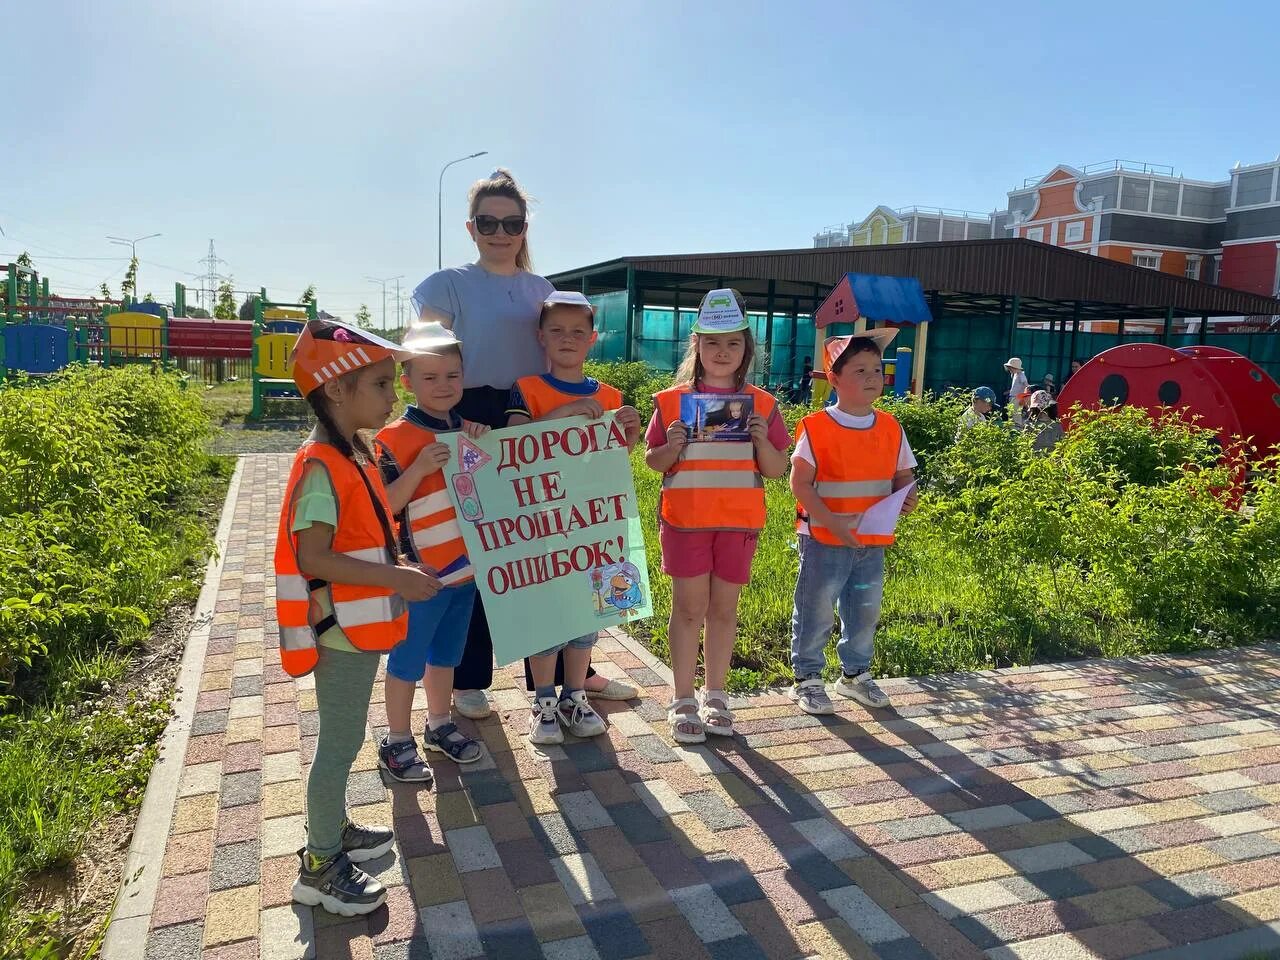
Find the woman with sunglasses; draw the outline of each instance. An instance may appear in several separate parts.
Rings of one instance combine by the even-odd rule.
[[[555,289],[551,283],[532,271],[527,239],[529,198],[510,173],[501,167],[487,178],[476,181],[470,189],[468,231],[480,255],[475,263],[442,270],[427,277],[413,292],[413,303],[423,321],[438,321],[451,329],[462,343],[464,395],[456,410],[462,418],[496,428],[506,427],[511,387],[518,378],[547,372],[545,357],[536,335],[542,304]],[[477,599],[462,661],[454,672],[454,704],[461,715],[475,719],[487,717],[491,709],[484,691],[492,684],[492,640],[481,602]],[[589,695],[626,700],[637,695],[635,688],[599,676],[590,671],[586,686]],[[556,682],[561,680],[558,662]]]

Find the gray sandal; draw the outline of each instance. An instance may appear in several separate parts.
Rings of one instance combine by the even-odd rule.
[[[433,730],[429,729],[424,732],[424,747],[429,750],[442,753],[459,764],[467,764],[478,761],[482,755],[482,750],[478,742],[462,734],[454,723],[450,722]]]

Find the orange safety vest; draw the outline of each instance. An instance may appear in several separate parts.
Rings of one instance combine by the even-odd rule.
[[[756,532],[764,528],[766,517],[764,485],[756,462],[754,444],[749,441],[713,441],[687,442],[679,460],[663,476],[659,510],[661,519],[672,528],[686,530],[726,530]],[[690,386],[684,385],[659,392],[654,399],[663,428],[680,419],[680,397],[696,391]],[[770,393],[748,383],[741,392],[753,396],[753,412],[768,421],[776,414],[776,401]]]
[[[606,411],[616,410],[623,406],[623,398],[621,392],[610,385],[600,382],[596,391],[591,395],[568,393],[560,390],[546,381],[541,374],[519,378],[515,384],[520,390],[532,419],[537,420],[558,407],[582,399],[596,399]]]
[[[826,506],[835,514],[863,513],[875,503],[891,494],[903,435],[901,426],[893,416],[881,410],[874,411],[874,422],[870,428],[858,429],[841,425],[823,409],[804,417],[797,426],[796,443],[807,434],[815,463],[814,487]],[[797,530],[804,532],[804,525],[808,524],[808,533],[821,543],[840,546],[845,545],[829,529],[819,526],[797,504]],[[893,544],[894,536],[854,534],[859,543],[870,546]]]
[[[305,469],[314,462],[326,470],[337,497],[339,523],[334,533],[332,550],[368,562],[394,564],[396,559],[359,470],[363,471],[388,518],[391,514],[377,468],[369,462],[359,467],[328,443],[308,439],[297,452],[287,483],[274,556],[277,616],[282,667],[293,677],[307,675],[317,665],[317,636],[331,626],[319,622],[319,607],[312,602],[311,591],[329,586],[334,611],[333,618],[354,647],[368,651],[388,651],[407,635],[408,604],[398,593],[383,587],[330,583],[308,577],[298,566],[296,534],[292,531],[297,495]]]
[[[455,510],[446,488],[443,469],[426,475],[413,493],[404,511],[398,519],[403,528],[407,523],[408,537],[421,562],[437,572],[443,586],[452,586],[473,580],[473,569],[469,562]],[[389,455],[401,471],[410,466],[425,447],[437,441],[440,436],[423,426],[401,417],[380,431],[376,437],[379,453]]]

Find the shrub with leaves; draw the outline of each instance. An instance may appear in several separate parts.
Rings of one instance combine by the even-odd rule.
[[[166,692],[155,687],[120,699],[112,691],[127,667],[126,651],[148,637],[153,620],[177,599],[194,595],[194,578],[181,575],[204,556],[211,538],[197,514],[198,498],[223,466],[203,453],[210,425],[197,393],[184,391],[178,378],[139,367],[106,370],[74,369],[48,381],[19,381],[0,384],[0,955],[63,955],[63,933],[56,910],[30,914],[16,908],[27,876],[69,863],[77,854],[91,825],[101,817],[138,804],[169,712]]]

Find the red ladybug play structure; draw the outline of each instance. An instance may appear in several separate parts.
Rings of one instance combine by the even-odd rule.
[[[1250,438],[1261,453],[1280,451],[1280,385],[1254,362],[1222,347],[1192,346],[1175,349],[1150,342],[1113,347],[1090,360],[1066,382],[1057,402],[1065,412],[1076,404],[1089,408],[1122,404],[1144,408],[1154,415],[1174,408],[1184,420],[1216,431],[1224,451],[1236,437]]]

